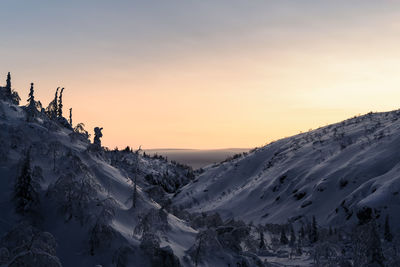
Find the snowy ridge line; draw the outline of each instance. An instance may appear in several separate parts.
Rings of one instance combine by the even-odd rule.
[[[365,206],[376,208],[382,215],[391,213],[400,203],[400,199],[392,197],[386,188],[390,188],[396,192],[400,189],[400,182],[397,169],[399,161],[395,155],[400,146],[399,132],[400,128],[400,112],[396,110],[391,112],[371,113],[346,120],[342,122],[319,128],[315,130],[279,140],[257,149],[244,156],[208,169],[191,183],[183,187],[173,199],[173,204],[197,212],[219,212],[226,218],[233,217],[255,222],[284,222],[292,218],[315,215],[321,223],[340,225],[354,222],[358,210]],[[394,214],[394,219],[400,222],[400,217]],[[360,190],[365,192],[359,195]]]

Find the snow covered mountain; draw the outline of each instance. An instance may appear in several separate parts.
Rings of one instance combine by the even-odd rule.
[[[321,225],[339,225],[357,222],[357,213],[365,209],[372,209],[378,217],[384,218],[388,213],[396,223],[400,223],[400,215],[397,211],[400,207],[400,119],[400,110],[382,113],[371,113],[274,142],[228,161],[207,168],[204,173],[180,190],[173,199],[173,204],[193,212],[219,212],[223,218],[236,218],[255,223],[283,223],[297,220],[304,216],[310,217],[315,215]]]
[[[96,127],[92,143],[82,123],[72,127],[72,121],[62,117],[62,89],[45,110],[35,97],[32,83],[27,106],[18,106],[20,98],[7,81],[7,87],[0,87],[0,267],[33,266],[149,266],[153,267],[206,266],[370,266],[369,263],[384,262],[399,267],[400,246],[397,231],[392,235],[387,214],[393,225],[399,225],[400,218],[397,214],[400,190],[397,151],[400,145],[400,112],[372,113],[272,143],[262,148],[238,155],[202,170],[194,171],[189,167],[158,156],[151,157],[128,147],[123,150],[110,150],[101,146],[101,128]],[[384,239],[386,243],[380,244],[382,218],[386,218]]]
[[[19,98],[17,93],[6,87],[0,87],[0,266],[130,266],[216,266],[244,262],[245,266],[251,266],[262,261],[254,255],[240,255],[237,245],[232,248],[230,243],[220,244],[225,240],[239,240],[228,232],[217,240],[213,234],[210,241],[205,242],[204,225],[209,219],[201,217],[202,225],[180,219],[172,214],[171,197],[180,188],[195,178],[196,173],[190,167],[174,162],[170,162],[161,156],[151,157],[140,151],[134,151],[128,147],[123,150],[111,150],[101,147],[101,128],[96,127],[94,140],[92,144],[83,124],[77,124],[73,129],[72,124],[62,116],[62,99],[58,94],[45,110],[34,98],[34,89],[32,83],[28,106],[18,106]],[[224,222],[217,220],[218,224],[233,225],[230,229],[242,229],[243,225],[234,221]]]
[[[161,158],[144,157],[128,149],[124,151],[108,151],[92,149],[90,143],[84,136],[49,119],[43,114],[38,112],[34,121],[27,122],[25,108],[16,106],[7,102],[0,101],[0,203],[1,207],[0,226],[0,235],[15,230],[16,222],[24,221],[17,231],[29,228],[31,232],[39,232],[29,225],[36,225],[50,233],[58,243],[57,255],[64,266],[93,266],[98,263],[109,267],[111,262],[122,262],[131,256],[143,266],[151,266],[151,260],[155,255],[149,256],[142,250],[138,249],[142,235],[150,231],[146,227],[152,228],[155,240],[161,243],[162,249],[148,252],[159,256],[158,262],[168,257],[173,262],[177,260],[176,256],[181,257],[194,241],[196,231],[181,220],[161,209],[161,204],[167,205],[166,195],[189,181],[193,176],[191,169],[182,165],[170,163]],[[14,184],[29,153],[33,189],[37,194],[37,200],[34,207],[25,207],[23,219],[15,211]],[[10,252],[29,238],[28,234],[21,240],[13,240],[7,243],[13,243],[0,257],[0,264],[24,257],[19,248],[18,253]],[[134,178],[137,179],[136,207],[133,207],[134,189]],[[42,259],[46,266],[58,266],[54,260]],[[158,227],[153,226],[146,221],[157,220]],[[158,202],[148,196],[149,191]],[[164,236],[158,240],[158,231]],[[47,256],[50,252],[43,251]]]

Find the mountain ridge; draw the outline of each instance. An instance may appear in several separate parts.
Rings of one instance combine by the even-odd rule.
[[[226,218],[233,217],[256,222],[282,222],[304,215],[316,215],[320,222],[340,224],[350,219],[353,223],[360,208],[357,203],[366,205],[367,197],[363,198],[358,195],[369,195],[364,192],[374,178],[378,179],[373,193],[379,193],[379,179],[391,179],[382,176],[392,170],[393,185],[400,190],[400,178],[397,174],[398,164],[397,150],[400,149],[400,139],[397,134],[400,130],[400,110],[390,112],[370,113],[317,129],[312,131],[281,139],[253,151],[247,155],[209,168],[194,181],[182,188],[172,202],[195,212],[220,212]],[[336,194],[322,201],[318,194],[330,189]],[[323,211],[313,208],[318,203],[323,203],[330,208]],[[348,219],[338,218],[332,211],[341,213],[347,209],[345,213]],[[392,199],[391,206],[396,206],[400,203],[398,199]],[[336,196],[335,204],[327,205]],[[328,212],[330,217],[323,218],[322,214]],[[385,204],[378,209],[383,212]],[[383,193],[382,198],[388,194]],[[306,183],[312,183],[311,187]]]

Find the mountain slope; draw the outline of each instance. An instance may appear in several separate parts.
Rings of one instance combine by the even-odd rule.
[[[224,222],[216,215],[210,217],[193,215],[180,219],[172,213],[171,198],[180,188],[196,177],[191,168],[175,162],[169,162],[161,156],[150,157],[128,147],[123,150],[109,150],[100,146],[99,134],[93,139],[97,142],[91,143],[87,132],[80,126],[73,129],[63,116],[55,116],[43,109],[37,110],[37,103],[27,106],[18,106],[5,97],[5,101],[0,100],[0,267],[23,266],[118,266],[169,267],[192,266],[265,266],[255,253],[253,244],[251,253],[247,247],[241,247],[241,242],[256,243],[255,228],[233,220]]]
[[[367,220],[349,235],[348,228],[338,228],[333,232],[323,227],[348,223],[354,227],[358,210],[368,207],[382,217],[389,213],[393,225],[398,225],[399,219],[396,213],[399,202],[398,162],[399,132],[398,112],[370,114],[279,141],[205,169],[194,173],[189,167],[169,161],[159,156],[151,157],[129,148],[111,151],[100,146],[99,133],[95,138],[96,142],[90,143],[86,130],[73,128],[63,116],[55,116],[43,109],[39,111],[36,104],[18,106],[7,98],[0,102],[0,266],[166,266],[283,266],[292,265],[309,266],[317,254],[328,247],[335,250],[333,258],[320,259],[326,262],[350,262],[354,255],[366,255],[353,250],[363,242],[367,249],[374,249],[375,242],[365,242],[362,234],[377,234],[374,220]],[[288,225],[287,219],[295,219],[317,215],[319,225],[302,220]],[[278,240],[289,233],[299,238],[296,244]],[[385,255],[394,260],[400,254],[385,251]],[[298,248],[294,259],[292,253],[294,245]],[[363,217],[369,216],[368,209],[363,209]],[[294,228],[304,229],[297,235]]]
[[[116,266],[115,261],[127,261],[131,258],[142,266],[152,266],[151,260],[160,255],[173,261],[176,254],[181,260],[186,251],[194,242],[197,231],[188,226],[185,222],[166,212],[147,192],[158,192],[156,199],[161,201],[168,198],[168,191],[173,192],[191,179],[191,170],[184,166],[170,163],[162,159],[145,157],[130,151],[109,151],[95,148],[85,137],[51,120],[43,113],[37,112],[33,121],[28,121],[24,108],[0,100],[0,203],[1,207],[0,226],[0,234],[20,232],[24,229],[31,229],[29,233],[20,236],[8,234],[0,245],[1,252],[0,263],[10,262],[26,254],[15,253],[15,244],[23,244],[32,232],[32,239],[37,236],[44,236],[36,249],[43,252],[49,246],[47,240],[56,240],[58,244],[57,255],[64,266],[94,266],[99,263],[105,266]],[[15,212],[14,186],[27,155],[29,155],[34,189],[38,195],[38,204],[23,216]],[[160,243],[161,248],[154,247],[148,256],[145,249],[138,248],[151,228],[153,236],[151,240]],[[134,181],[137,177],[137,206],[133,208]],[[47,262],[56,256],[51,254],[41,262],[48,267],[56,261]],[[37,231],[44,228],[47,233]],[[1,244],[12,244],[2,248]]]
[[[321,224],[339,225],[358,220],[356,214],[365,207],[375,209],[376,214],[382,218],[389,212],[396,222],[400,222],[400,216],[396,211],[400,206],[400,167],[399,163],[400,137],[400,110],[383,113],[371,113],[312,131],[277,141],[251,152],[247,155],[210,167],[196,179],[181,189],[173,199],[173,205],[186,208],[193,212],[218,212],[225,218],[233,217],[257,223],[285,223],[288,219],[295,220],[303,216],[316,216]]]

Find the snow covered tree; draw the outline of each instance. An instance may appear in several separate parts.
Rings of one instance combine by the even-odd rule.
[[[19,95],[16,91],[12,90],[11,97],[11,103],[13,103],[15,105],[19,105],[19,103],[21,99],[19,96]]]
[[[299,231],[299,237],[300,239],[304,239],[305,237],[305,231],[303,226],[302,225]]]
[[[69,123],[71,126],[72,128],[72,108],[70,108],[69,111]]]
[[[198,266],[198,264],[200,260],[202,251],[204,235],[198,235],[197,241],[197,245],[195,250],[193,254],[195,255],[193,255],[195,266]]]
[[[300,254],[301,256],[303,252],[302,249],[302,244],[300,239],[298,239],[295,246],[296,250],[296,254],[300,256]]]
[[[74,128],[74,132],[82,135],[87,139],[90,138],[90,134],[86,131],[84,127],[85,127],[85,124],[83,123],[78,123]]]
[[[287,236],[286,235],[284,226],[281,227],[280,243],[284,245],[287,245],[289,241],[288,240]]]
[[[26,111],[27,113],[27,121],[31,121],[36,115],[37,111],[37,103],[34,98],[34,85],[35,84],[31,83],[29,95],[28,100],[27,98],[28,103]]]
[[[94,139],[93,144],[96,148],[101,148],[101,142],[100,138],[103,136],[102,132],[101,132],[103,128],[95,127],[94,130],[95,135]]]
[[[139,169],[140,155],[141,147],[139,147],[139,149],[135,152],[135,156],[136,155],[133,169],[135,177],[134,178],[134,183],[133,200],[133,208],[137,207],[136,206],[137,198],[137,177],[139,173]]]
[[[384,234],[384,239],[388,242],[392,242],[393,238],[393,236],[390,229],[389,219],[389,215],[387,215],[385,219]]]
[[[6,86],[3,88],[5,89],[4,93],[5,97],[10,99],[12,94],[11,83],[11,77],[10,72],[8,72],[6,82]]]
[[[290,239],[289,243],[291,247],[294,247],[296,242],[296,237],[294,229],[292,225],[290,225]]]
[[[61,88],[60,93],[59,90],[59,86],[56,91],[55,96],[53,100],[49,105],[46,110],[47,115],[52,119],[56,120],[58,124],[66,128],[71,129],[72,129],[71,125],[66,118],[63,117],[63,108],[62,99],[64,88]]]
[[[341,256],[340,251],[341,247],[336,244],[328,242],[319,242],[313,246],[311,254],[313,255],[314,263],[313,267],[314,266],[343,266],[337,264],[339,259]]]
[[[381,241],[378,233],[375,220],[373,220],[370,224],[370,240],[367,255],[369,255],[369,263],[378,266],[384,266],[384,258],[381,245]]]
[[[86,168],[85,164],[78,157],[66,158],[64,157],[61,164],[65,166],[69,166],[71,172],[65,172],[59,177],[55,183],[50,185],[47,191],[46,195],[50,197],[52,201],[56,203],[59,210],[64,216],[66,222],[72,219],[75,219],[82,225],[86,224],[93,214],[94,209],[97,209],[103,205],[98,205],[96,184],[89,174],[75,176],[74,172],[85,170]],[[92,212],[87,213],[88,209]]]
[[[90,253],[92,256],[95,254],[95,250],[102,247],[109,247],[114,239],[117,235],[116,231],[111,227],[109,223],[115,216],[115,212],[111,204],[112,203],[107,203],[110,199],[106,199],[101,201],[96,205],[100,207],[100,212],[95,220],[95,223],[91,230],[89,239]]]
[[[14,198],[16,202],[16,212],[22,215],[26,215],[32,213],[35,206],[39,203],[39,199],[38,194],[35,190],[33,183],[31,167],[30,150],[29,149],[25,158],[23,162],[21,172],[16,181],[14,188]]]
[[[53,169],[53,172],[57,171],[56,170],[56,162],[57,150],[59,149],[60,145],[60,143],[55,141],[54,141],[49,144],[49,148],[52,152]]]
[[[352,242],[354,266],[385,266],[385,260],[382,249],[381,245],[381,241],[378,233],[376,223],[374,218],[369,222],[361,225],[357,225],[353,230],[352,237]]]
[[[55,119],[57,117],[58,107],[58,92],[60,87],[57,87],[55,94],[55,96],[53,100],[51,101],[46,109],[46,112],[50,118]]]
[[[168,223],[168,214],[162,209],[150,209],[147,213],[139,215],[139,221],[137,225],[135,226],[134,231],[135,234],[143,234],[147,232],[152,232],[154,233],[158,231],[164,233],[170,230],[170,227]]]
[[[34,108],[35,107],[34,92],[34,83],[31,83],[31,85],[28,100],[27,98],[28,103],[28,107],[30,107]]]
[[[11,95],[11,77],[10,72],[8,72],[6,82],[6,89],[8,90],[10,95]]]
[[[140,240],[141,240],[140,247],[143,251],[150,255],[154,255],[156,251],[160,248],[160,243],[161,243],[160,239],[155,233],[151,232],[146,232],[144,233],[143,233]]]
[[[57,111],[57,117],[62,117],[62,112],[63,106],[62,101],[62,97],[64,89],[63,87],[60,92],[60,94],[58,100],[58,108],[56,109]]]
[[[20,98],[17,92],[11,89],[11,76],[9,71],[7,75],[6,86],[4,87],[0,87],[0,99],[3,99],[12,103],[16,105],[19,105]]]
[[[262,229],[259,229],[259,235],[260,235],[259,237],[260,241],[259,245],[259,249],[265,249],[266,247],[264,237],[264,233]]]
[[[312,224],[309,235],[310,242],[314,243],[318,241],[318,229],[316,219],[314,215],[312,218]]]
[[[26,222],[22,222],[16,226],[3,236],[0,243],[0,262],[1,266],[11,266],[15,267],[20,266],[36,266],[57,267],[61,267],[62,265],[56,254],[56,249],[57,245],[56,240],[49,232],[42,232]]]
[[[161,240],[156,234],[152,233],[145,233],[141,238],[140,248],[146,255],[150,262],[150,266],[159,266],[178,267],[182,266],[180,263],[178,258],[174,255],[173,251],[170,246],[164,247],[160,247]]]
[[[57,87],[55,94],[55,96],[53,100],[54,110],[54,117],[56,117],[58,112],[58,94],[60,87]]]
[[[205,259],[214,253],[221,252],[223,248],[217,237],[217,233],[216,233],[215,229],[206,229],[201,231],[196,235],[196,239],[194,244],[189,248],[188,252],[195,266],[199,266]]]

